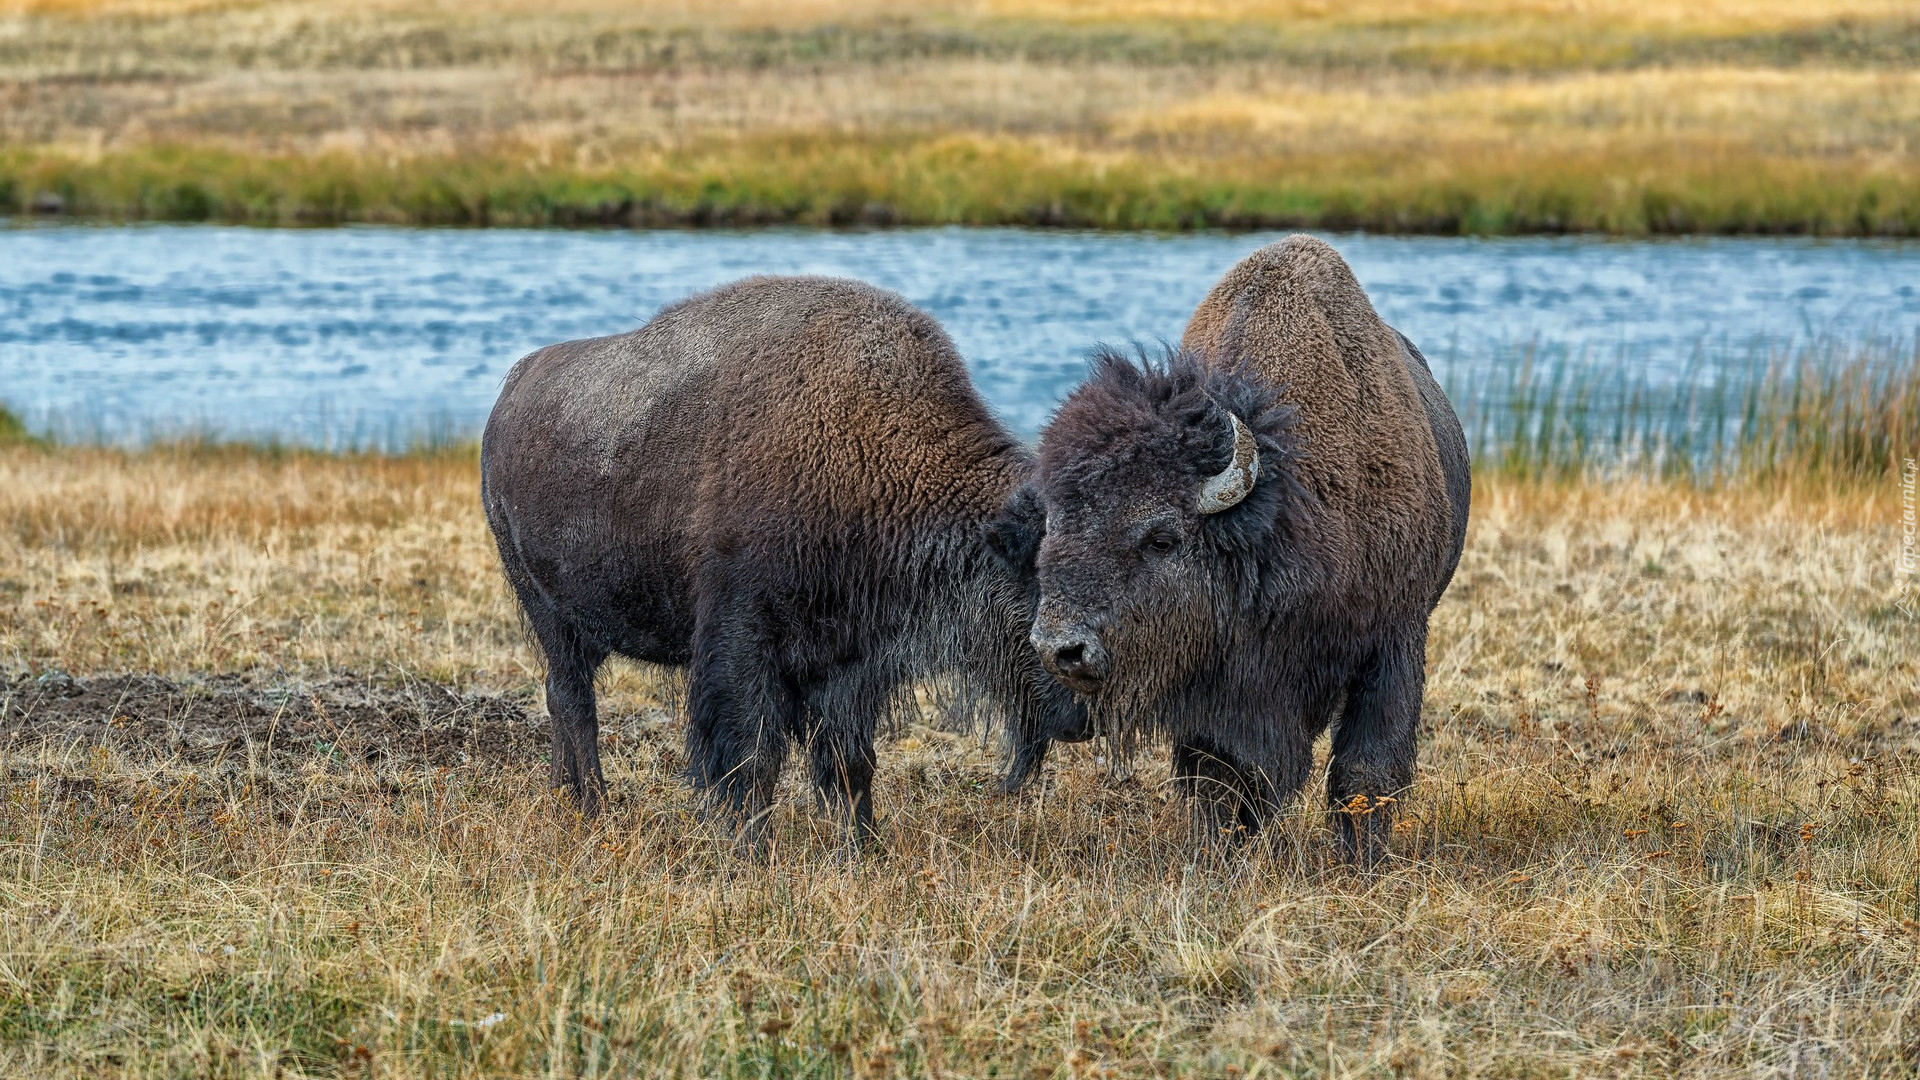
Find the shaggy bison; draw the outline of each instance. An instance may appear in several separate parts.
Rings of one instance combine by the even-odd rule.
[[[1086,738],[1086,713],[1042,669],[1027,641],[1035,600],[1031,547],[990,527],[1032,468],[1032,456],[990,415],[949,339],[934,320],[899,297],[849,280],[759,276],[686,299],[631,333],[552,346],[525,357],[510,373],[483,435],[483,505],[511,585],[548,661],[547,698],[553,725],[552,778],[594,809],[604,788],[596,744],[594,673],[609,654],[689,668],[687,745],[692,782],[736,813],[746,841],[756,837],[791,739],[807,744],[820,797],[846,813],[857,839],[873,835],[870,795],[875,725],[913,680],[955,671],[1009,709],[1016,751],[1010,786],[1033,771],[1050,738]]]
[[[1333,727],[1328,793],[1348,851],[1369,863],[1380,855],[1394,795],[1412,779],[1428,618],[1450,579],[1462,548],[1471,488],[1461,426],[1414,345],[1380,320],[1342,258],[1323,242],[1297,235],[1254,253],[1234,268],[1199,306],[1178,354],[1158,363],[1101,355],[1089,380],[1066,400],[1042,435],[1032,508],[1006,525],[1043,533],[1036,558],[1041,597],[1031,639],[1049,670],[1090,702],[1097,726],[1122,737],[1149,731],[1171,738],[1175,774],[1195,796],[1207,834],[1257,827],[1307,781],[1315,736]]]

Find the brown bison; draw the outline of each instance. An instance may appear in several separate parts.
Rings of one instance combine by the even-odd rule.
[[[1344,261],[1325,243],[1297,235],[1250,255],[1198,307],[1178,353],[1159,364],[1102,354],[1089,380],[1068,397],[1041,436],[1034,507],[1012,522],[1043,533],[1036,559],[1041,598],[1031,638],[1049,671],[1091,703],[1096,725],[1122,737],[1149,731],[1171,738],[1175,774],[1195,796],[1207,834],[1255,829],[1307,781],[1314,738],[1333,727],[1328,793],[1348,851],[1369,862],[1378,857],[1390,822],[1391,798],[1412,780],[1428,621],[1459,560],[1468,515],[1470,480],[1462,428],[1416,347],[1379,318]]]
[[[1050,739],[1086,738],[1086,714],[1043,670],[1027,641],[1035,600],[1031,547],[990,527],[1032,468],[1031,454],[988,412],[950,340],[933,319],[895,295],[850,280],[759,276],[676,303],[635,332],[550,346],[526,357],[510,373],[483,435],[482,502],[510,583],[547,659],[553,781],[595,808],[604,788],[596,744],[594,673],[609,655],[689,668],[687,745],[692,782],[735,813],[749,841],[767,809],[791,739],[806,744],[821,799],[844,810],[858,839],[871,838],[875,725],[914,681],[955,672],[1011,710],[1015,755],[1010,786],[1030,775]]]

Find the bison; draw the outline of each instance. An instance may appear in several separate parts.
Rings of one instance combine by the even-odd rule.
[[[1029,496],[1012,502],[1007,525],[1037,537],[1040,600],[1031,638],[1049,671],[1089,702],[1096,726],[1121,737],[1153,733],[1173,742],[1173,773],[1193,795],[1206,836],[1256,829],[1307,780],[1315,737],[1333,727],[1328,793],[1347,852],[1371,864],[1382,853],[1394,795],[1412,780],[1428,621],[1459,560],[1470,504],[1469,462],[1461,426],[1416,346],[1379,319],[1345,262],[1326,243],[1297,235],[1259,250],[1232,269],[1198,307],[1177,353],[1160,362],[1102,353],[1088,380],[1064,401],[1042,434]]]
[[[1015,752],[1009,787],[1030,776],[1050,740],[1087,736],[1086,712],[1042,668],[1028,641],[1036,597],[1032,545],[994,526],[1033,468],[1032,454],[988,412],[951,341],[934,320],[896,295],[857,282],[817,277],[755,277],[686,299],[631,333],[548,346],[522,359],[509,374],[482,437],[482,502],[509,581],[546,659],[553,781],[594,810],[605,791],[598,753],[594,674],[608,655],[688,668],[686,744],[692,783],[734,813],[744,843],[754,846],[791,740],[807,745],[821,803],[839,808],[862,843],[875,835],[870,793],[876,724],[916,680],[956,673],[1009,709]]]

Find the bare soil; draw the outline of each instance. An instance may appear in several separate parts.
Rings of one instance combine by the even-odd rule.
[[[520,700],[497,694],[465,692],[429,680],[382,686],[354,673],[339,672],[318,680],[293,679],[276,673],[225,674],[177,681],[149,674],[77,678],[58,672],[9,678],[0,673],[0,747],[19,763],[35,748],[61,745],[106,748],[131,760],[174,761],[198,765],[247,764],[273,771],[320,761],[394,768],[505,764],[531,766],[543,760],[549,746],[545,718],[530,713]]]

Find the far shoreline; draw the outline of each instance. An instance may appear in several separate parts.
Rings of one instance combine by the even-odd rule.
[[[1908,239],[1920,237],[1920,184],[1898,171],[1863,170],[1846,160],[1823,163],[1745,154],[1704,161],[1672,156],[1512,154],[1449,161],[1438,176],[1392,162],[1247,157],[1207,161],[1148,155],[1093,160],[1022,140],[958,138],[847,140],[796,137],[713,145],[596,168],[536,165],[516,146],[394,159],[344,153],[260,154],[202,145],[138,147],[95,157],[46,148],[0,149],[0,216],[37,220],[211,222],[299,227],[365,223],[403,226],[734,229],[779,227],[875,229],[948,225],[1164,233],[1302,230],[1418,236],[1789,236]]]

